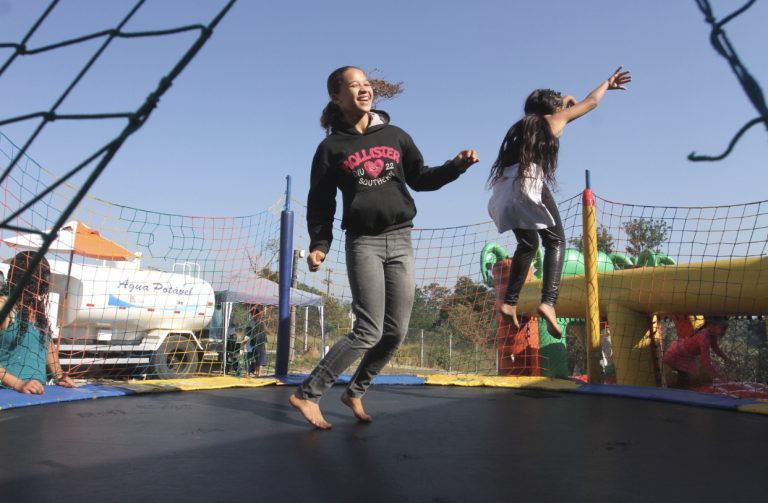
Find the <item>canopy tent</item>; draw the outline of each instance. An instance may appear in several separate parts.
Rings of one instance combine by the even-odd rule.
[[[238,276],[231,278],[227,289],[217,292],[221,297],[221,302],[257,304],[268,305],[279,305],[279,284],[273,281],[252,275],[253,276]],[[291,287],[290,296],[290,305],[305,307],[322,307],[324,300],[322,296]]]
[[[74,220],[65,224],[60,230],[48,249],[49,252],[66,252],[71,254],[95,259],[113,261],[124,261],[138,259],[137,254],[102,236],[99,231],[91,228],[81,222]],[[11,247],[24,250],[37,250],[42,246],[44,237],[39,234],[21,234],[10,238],[3,239],[4,243]]]
[[[233,305],[239,303],[250,304],[279,305],[279,283],[251,274],[244,275],[235,275],[230,277],[226,288],[215,292],[221,304],[223,321],[223,335],[225,347],[229,336],[229,328],[232,315]],[[316,307],[318,311],[322,343],[321,354],[325,355],[324,308],[324,300],[322,296],[294,288],[290,288],[290,307],[304,307],[306,311],[310,307]],[[308,341],[308,316],[305,316],[304,337],[304,350],[307,351]],[[223,370],[226,374],[226,357]]]

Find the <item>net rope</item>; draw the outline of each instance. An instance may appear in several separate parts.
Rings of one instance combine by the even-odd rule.
[[[118,375],[138,377],[274,373],[278,319],[277,296],[280,220],[284,200],[279,198],[254,215],[238,217],[210,217],[167,214],[122,205],[87,196],[72,217],[99,231],[101,236],[141,255],[135,264],[94,260],[63,251],[49,252],[59,296],[52,311],[70,309],[70,321],[63,315],[54,316],[61,330],[60,356],[72,372],[87,379]],[[704,315],[728,316],[730,324],[720,343],[731,364],[713,354],[710,360],[720,376],[691,386],[714,393],[758,395],[766,384],[768,367],[762,300],[744,288],[743,264],[758,260],[749,274],[760,276],[768,237],[767,201],[716,207],[665,207],[619,203],[596,196],[602,336],[600,364],[604,381],[666,386],[670,373],[663,356],[678,338],[680,317],[688,319],[694,331],[700,327]],[[491,222],[445,228],[413,228],[417,291],[407,339],[384,372],[427,374],[527,375],[585,379],[584,302],[571,314],[569,285],[583,283],[581,195],[560,200],[559,207],[568,242],[561,298],[563,339],[552,338],[533,310],[521,310],[523,326],[520,334],[501,323],[496,308],[506,283],[493,282],[504,272],[504,255],[512,256],[516,243],[512,233],[499,234]],[[294,297],[293,316],[289,373],[300,374],[312,370],[327,348],[350,331],[354,323],[344,255],[344,234],[336,221],[335,238],[321,270],[311,274],[297,252],[309,246],[304,202],[294,199]],[[15,194],[39,192],[56,176],[25,156],[16,173],[3,184],[3,212],[15,203]],[[76,188],[65,185],[50,193],[35,215],[40,226],[51,225]],[[605,305],[618,293],[629,297],[627,306],[641,317],[641,327],[622,327]],[[69,260],[80,291],[61,306]],[[536,278],[541,261],[537,259],[521,297],[537,298],[540,285]],[[249,331],[250,306],[263,305],[257,337]],[[6,161],[14,156],[13,143],[0,135],[0,153]],[[180,298],[200,311],[161,311],[178,304]],[[664,310],[653,303],[659,294],[677,299]],[[131,306],[111,305],[105,293],[110,290]],[[155,282],[170,290],[154,298],[141,288],[156,288]],[[135,315],[142,295],[151,314]],[[18,238],[19,232],[3,231],[2,240]],[[116,278],[103,274],[110,268],[122,271]],[[189,296],[190,284],[205,287]],[[669,276],[683,270],[684,282]],[[488,261],[489,245],[499,254]],[[635,335],[619,337],[626,329]],[[88,277],[88,267],[98,272]]]
[[[44,187],[25,193],[19,193],[0,223],[0,228],[37,234],[43,237],[40,248],[41,253],[37,253],[19,284],[25,284],[30,280],[32,271],[40,261],[43,254],[93,185],[128,138],[145,124],[161,98],[168,90],[178,76],[206,43],[216,26],[233,5],[235,0],[229,0],[208,25],[193,25],[164,30],[137,32],[123,31],[127,23],[145,6],[146,0],[139,0],[131,7],[115,28],[97,32],[35,48],[27,47],[35,34],[44,26],[47,19],[59,5],[59,0],[52,0],[19,43],[0,43],[0,49],[11,52],[0,68],[0,79],[21,58],[31,58],[53,51],[97,40],[100,44],[49,108],[45,111],[28,113],[0,120],[0,127],[19,123],[36,122],[29,136],[22,146],[8,149],[13,155],[2,167],[0,186],[6,182],[20,163],[27,159],[27,153],[46,127],[54,121],[89,121],[111,119],[121,119],[127,122],[119,134],[83,161]],[[64,114],[60,109],[72,92],[83,80],[101,58],[108,54],[107,50],[114,40],[120,38],[132,40],[178,35],[189,31],[198,31],[198,36],[181,58],[135,111],[130,113],[116,112]],[[64,207],[52,207],[45,199],[58,188],[79,175],[86,177]],[[54,208],[59,212],[58,218],[43,227],[36,222],[36,213]],[[21,292],[21,285],[8,293],[8,302],[0,311],[0,320],[5,319]],[[43,206],[45,210],[35,207]]]

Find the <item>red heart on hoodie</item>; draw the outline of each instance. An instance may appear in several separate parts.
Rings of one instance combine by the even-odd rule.
[[[384,169],[384,163],[381,159],[377,159],[372,162],[367,160],[364,164],[364,170],[370,174],[373,178],[377,178]]]

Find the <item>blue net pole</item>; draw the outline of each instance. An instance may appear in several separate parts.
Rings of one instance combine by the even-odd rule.
[[[288,368],[290,352],[290,293],[293,252],[293,213],[290,208],[291,192],[291,176],[286,176],[287,183],[285,207],[281,214],[280,245],[279,272],[279,320],[278,329],[277,352],[275,371],[276,375],[288,375]]]

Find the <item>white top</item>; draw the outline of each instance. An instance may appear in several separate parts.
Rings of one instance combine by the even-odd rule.
[[[488,204],[489,214],[500,233],[514,229],[543,229],[555,226],[555,220],[542,201],[542,195],[544,187],[544,177],[542,168],[536,164],[532,164],[529,175],[521,179],[518,175],[518,163],[504,168],[504,174],[494,184],[492,188],[492,194]]]

